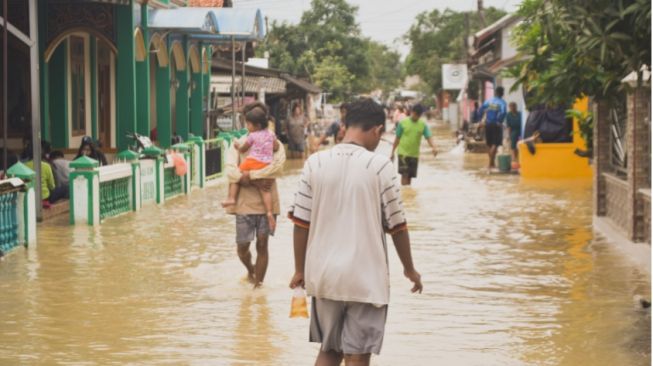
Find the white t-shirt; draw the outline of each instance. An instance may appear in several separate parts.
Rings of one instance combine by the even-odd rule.
[[[307,293],[311,296],[339,301],[350,301],[383,305],[389,303],[389,279],[387,249],[384,230],[390,233],[406,229],[406,221],[394,166],[387,157],[370,152],[362,147],[351,144],[339,144],[329,150],[314,154],[306,161],[294,203],[289,215],[295,224],[309,229],[309,234],[304,277]]]

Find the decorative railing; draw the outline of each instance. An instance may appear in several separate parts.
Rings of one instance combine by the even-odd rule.
[[[18,190],[16,189],[0,193],[0,251],[7,252],[15,247],[19,245],[18,237],[19,233],[18,226],[17,204],[18,200]]]
[[[131,192],[132,168],[130,164],[122,163],[113,165],[105,166],[99,168],[99,181],[100,219],[102,220],[106,218],[116,216],[128,212],[132,210],[132,199],[133,193]]]
[[[164,196],[166,200],[179,195],[183,194],[183,181],[181,176],[176,175],[174,166],[170,167],[166,167],[164,171]]]
[[[5,253],[20,245],[27,246],[36,243],[36,209],[35,194],[33,185],[33,181],[36,173],[23,164],[18,162],[7,170],[7,175],[11,178],[4,180],[0,180],[0,252]]]

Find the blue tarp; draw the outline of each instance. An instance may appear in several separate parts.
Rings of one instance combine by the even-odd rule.
[[[218,19],[213,8],[185,7],[184,8],[166,9],[155,9],[150,11],[148,22],[148,28],[153,29],[158,29],[178,31],[183,33],[198,34],[215,34],[219,27]]]
[[[151,11],[148,22],[148,27],[152,29],[162,29],[176,31],[188,34],[194,38],[209,41],[222,42],[233,39],[237,41],[251,41],[262,40],[265,36],[265,26],[263,17],[259,9],[226,8],[186,7],[187,8],[164,9],[155,9]]]

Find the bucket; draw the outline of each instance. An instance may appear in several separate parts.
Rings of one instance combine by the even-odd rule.
[[[509,173],[511,170],[511,156],[508,154],[502,154],[497,156],[497,163],[499,171],[503,173]]]

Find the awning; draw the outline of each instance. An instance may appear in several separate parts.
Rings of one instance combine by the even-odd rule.
[[[489,37],[506,26],[518,20],[520,18],[515,14],[508,14],[503,17],[494,23],[483,29],[474,34],[474,47],[477,48]]]
[[[323,91],[317,86],[307,81],[302,80],[291,76],[287,74],[282,74],[281,77],[285,80],[299,88],[309,93],[319,94]]]
[[[159,29],[170,30],[192,34],[214,34],[218,31],[219,27],[218,19],[213,8],[202,8],[182,7],[184,8],[164,9],[154,9],[150,11],[148,22],[148,28],[153,29]]]
[[[267,94],[282,94],[286,92],[286,82],[279,78],[273,77],[245,76],[245,93],[257,93],[262,90]],[[227,94],[231,93],[232,80],[230,75],[215,75],[211,77],[211,86],[210,90],[222,94]],[[239,92],[241,88],[241,76],[236,77],[235,86]]]
[[[207,41],[222,42],[233,39],[237,41],[251,41],[262,40],[265,36],[265,23],[261,11],[257,9],[227,8],[212,9],[217,19],[218,26],[216,34],[208,35],[197,34],[193,38]]]

